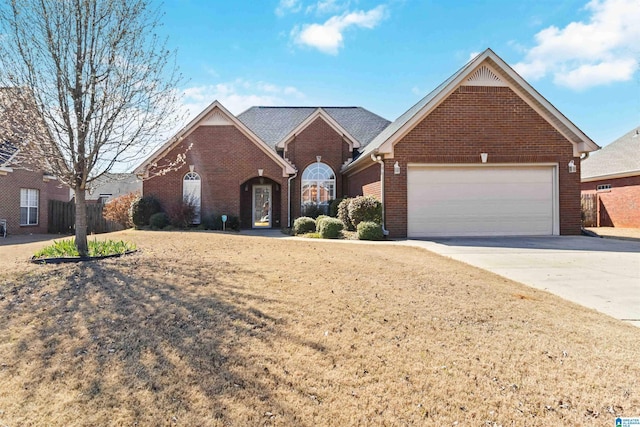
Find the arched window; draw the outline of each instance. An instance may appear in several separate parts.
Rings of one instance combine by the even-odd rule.
[[[320,162],[316,162],[308,166],[304,171],[302,175],[302,190],[301,201],[303,209],[311,205],[327,207],[329,201],[335,199],[335,175],[332,169],[326,164]]]
[[[183,200],[187,203],[192,204],[195,208],[195,214],[192,223],[195,224],[200,224],[201,218],[200,212],[201,206],[201,180],[199,175],[194,172],[189,172],[184,176],[183,183]]]

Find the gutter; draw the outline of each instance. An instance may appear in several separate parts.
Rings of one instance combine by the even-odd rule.
[[[293,175],[288,178],[288,228],[291,228],[291,181],[295,178],[296,178],[298,174],[296,171]]]
[[[381,185],[381,194],[382,216],[382,230],[384,236],[389,236],[389,231],[385,227],[385,180],[384,163],[382,160],[381,156],[376,156],[373,152],[370,157],[375,162],[381,165],[380,177]]]

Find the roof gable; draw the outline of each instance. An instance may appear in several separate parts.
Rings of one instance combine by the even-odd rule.
[[[261,150],[274,160],[278,164],[282,167],[284,177],[297,172],[293,166],[280,156],[241,121],[228,111],[220,102],[216,100],[151,155],[148,159],[135,169],[134,173],[139,174],[143,174],[147,172],[148,168],[151,164],[165,155],[187,137],[196,129],[201,126],[234,126]]]
[[[598,179],[640,175],[640,125],[613,142],[605,146],[600,150],[592,154],[586,159],[581,162],[581,177],[583,182],[593,181]]]
[[[573,144],[574,156],[599,149],[597,145],[543,97],[499,57],[491,49],[487,49],[464,66],[408,110],[379,134],[361,153],[360,157],[345,168],[347,171],[362,162],[368,162],[371,154],[392,154],[394,145],[400,140],[438,106],[443,101],[460,86],[498,86],[509,87],[568,140]]]

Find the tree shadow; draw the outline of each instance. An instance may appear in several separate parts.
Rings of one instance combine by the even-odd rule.
[[[103,423],[115,413],[126,423],[211,423],[272,423],[277,416],[290,416],[296,409],[273,395],[273,385],[290,383],[286,370],[269,369],[261,364],[260,350],[289,344],[294,351],[325,352],[321,344],[288,334],[283,330],[284,320],[276,315],[278,300],[249,292],[243,283],[249,280],[262,280],[259,272],[234,266],[204,264],[197,268],[186,262],[176,262],[171,265],[136,254],[117,260],[107,260],[71,266],[48,266],[13,287],[0,309],[6,321],[0,321],[0,330],[21,333],[5,371],[25,385],[16,393],[22,402],[36,402],[55,389],[62,388],[75,395],[67,401],[66,408],[83,414],[85,423]],[[19,332],[23,322],[28,322],[31,328]]]

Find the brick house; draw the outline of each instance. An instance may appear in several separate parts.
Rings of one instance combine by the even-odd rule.
[[[147,178],[143,184],[143,194],[157,196],[165,205],[179,203],[185,195],[195,196],[202,213],[239,215],[242,228],[283,227],[302,214],[308,206],[324,205],[333,198],[371,194],[383,201],[384,226],[391,237],[503,235],[551,235],[580,233],[580,155],[600,148],[527,83],[493,52],[488,48],[392,123],[360,107],[253,107],[235,117],[216,101],[134,171]],[[175,164],[182,156],[185,164],[176,170],[160,173],[163,165]]]
[[[12,159],[17,155],[18,147],[6,141],[0,141],[0,219],[7,221],[7,235],[17,234],[48,233],[48,200],[69,200],[69,188],[60,183],[55,177],[43,171],[31,170],[12,163]]]
[[[629,132],[590,156],[582,162],[581,177],[582,181],[581,188],[583,194],[595,194],[597,211],[596,220],[596,226],[640,228],[640,128],[635,128]]]
[[[69,200],[69,189],[59,182],[56,177],[31,165],[28,153],[24,153],[20,143],[24,140],[37,140],[32,133],[36,128],[45,129],[39,126],[25,127],[25,121],[32,123],[41,123],[37,110],[33,105],[28,105],[33,100],[18,88],[0,88],[0,148],[0,220],[6,220],[8,235],[15,234],[47,233],[48,227],[48,200]],[[19,114],[11,114],[12,110],[19,111]]]

